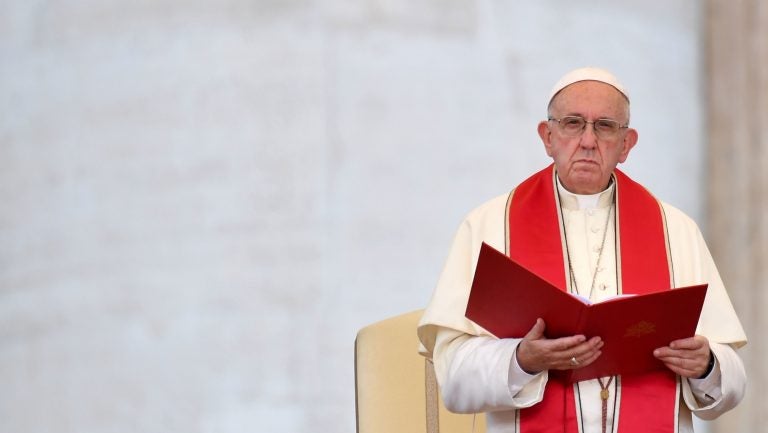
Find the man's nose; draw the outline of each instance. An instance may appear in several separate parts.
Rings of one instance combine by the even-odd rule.
[[[589,148],[594,148],[597,143],[597,137],[595,133],[594,124],[592,123],[586,123],[581,135],[580,144],[582,147]]]

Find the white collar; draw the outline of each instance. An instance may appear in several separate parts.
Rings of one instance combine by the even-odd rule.
[[[556,180],[561,206],[566,209],[592,209],[609,207],[612,203],[613,192],[615,187],[615,183],[612,179],[608,186],[604,191],[594,194],[576,194],[569,191],[563,186],[558,176],[556,176]]]

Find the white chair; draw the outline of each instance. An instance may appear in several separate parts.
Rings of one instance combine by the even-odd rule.
[[[439,394],[432,363],[418,353],[419,342],[416,333],[416,326],[424,311],[418,310],[366,326],[358,332],[355,344],[355,374],[357,433],[484,433],[486,429],[484,415],[453,414],[445,409]]]

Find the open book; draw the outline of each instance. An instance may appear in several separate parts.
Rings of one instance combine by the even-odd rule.
[[[554,338],[581,334],[587,337],[600,336],[604,342],[601,356],[589,366],[555,373],[563,376],[570,382],[619,374],[626,375],[648,372],[667,368],[651,354],[655,348],[668,345],[671,341],[694,336],[707,288],[706,284],[634,296],[620,296],[600,303],[590,304],[559,289],[502,253],[483,243],[480,252],[465,316],[499,338],[522,338],[533,326],[537,318],[542,318],[546,325],[545,337]]]

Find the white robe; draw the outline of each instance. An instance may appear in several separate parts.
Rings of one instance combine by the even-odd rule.
[[[530,376],[519,368],[514,355],[519,339],[497,339],[463,316],[480,246],[483,241],[503,252],[505,248],[505,213],[508,194],[487,202],[469,214],[460,226],[432,299],[420,323],[418,331],[424,355],[433,359],[442,397],[448,409],[464,413],[487,412],[488,433],[515,432],[515,411],[541,402],[548,377],[547,372]],[[708,337],[717,363],[712,374],[701,380],[684,380],[679,424],[681,433],[693,432],[691,412],[703,419],[712,419],[735,406],[743,396],[746,378],[742,362],[733,349],[746,343],[746,338],[698,227],[693,221],[676,208],[662,203],[669,234],[670,252],[674,270],[673,281],[675,288],[708,282],[709,287],[696,333]],[[599,195],[578,197],[559,188],[568,244],[577,288],[582,296],[588,297],[591,290],[594,303],[616,294],[614,226],[612,216],[607,226],[604,252],[599,254],[609,212],[612,212],[612,187]],[[577,399],[581,405],[583,433],[599,432],[601,428],[601,402],[597,380],[579,382]],[[613,425],[613,411],[619,379],[610,386],[609,426]],[[595,288],[590,290],[596,268]]]

